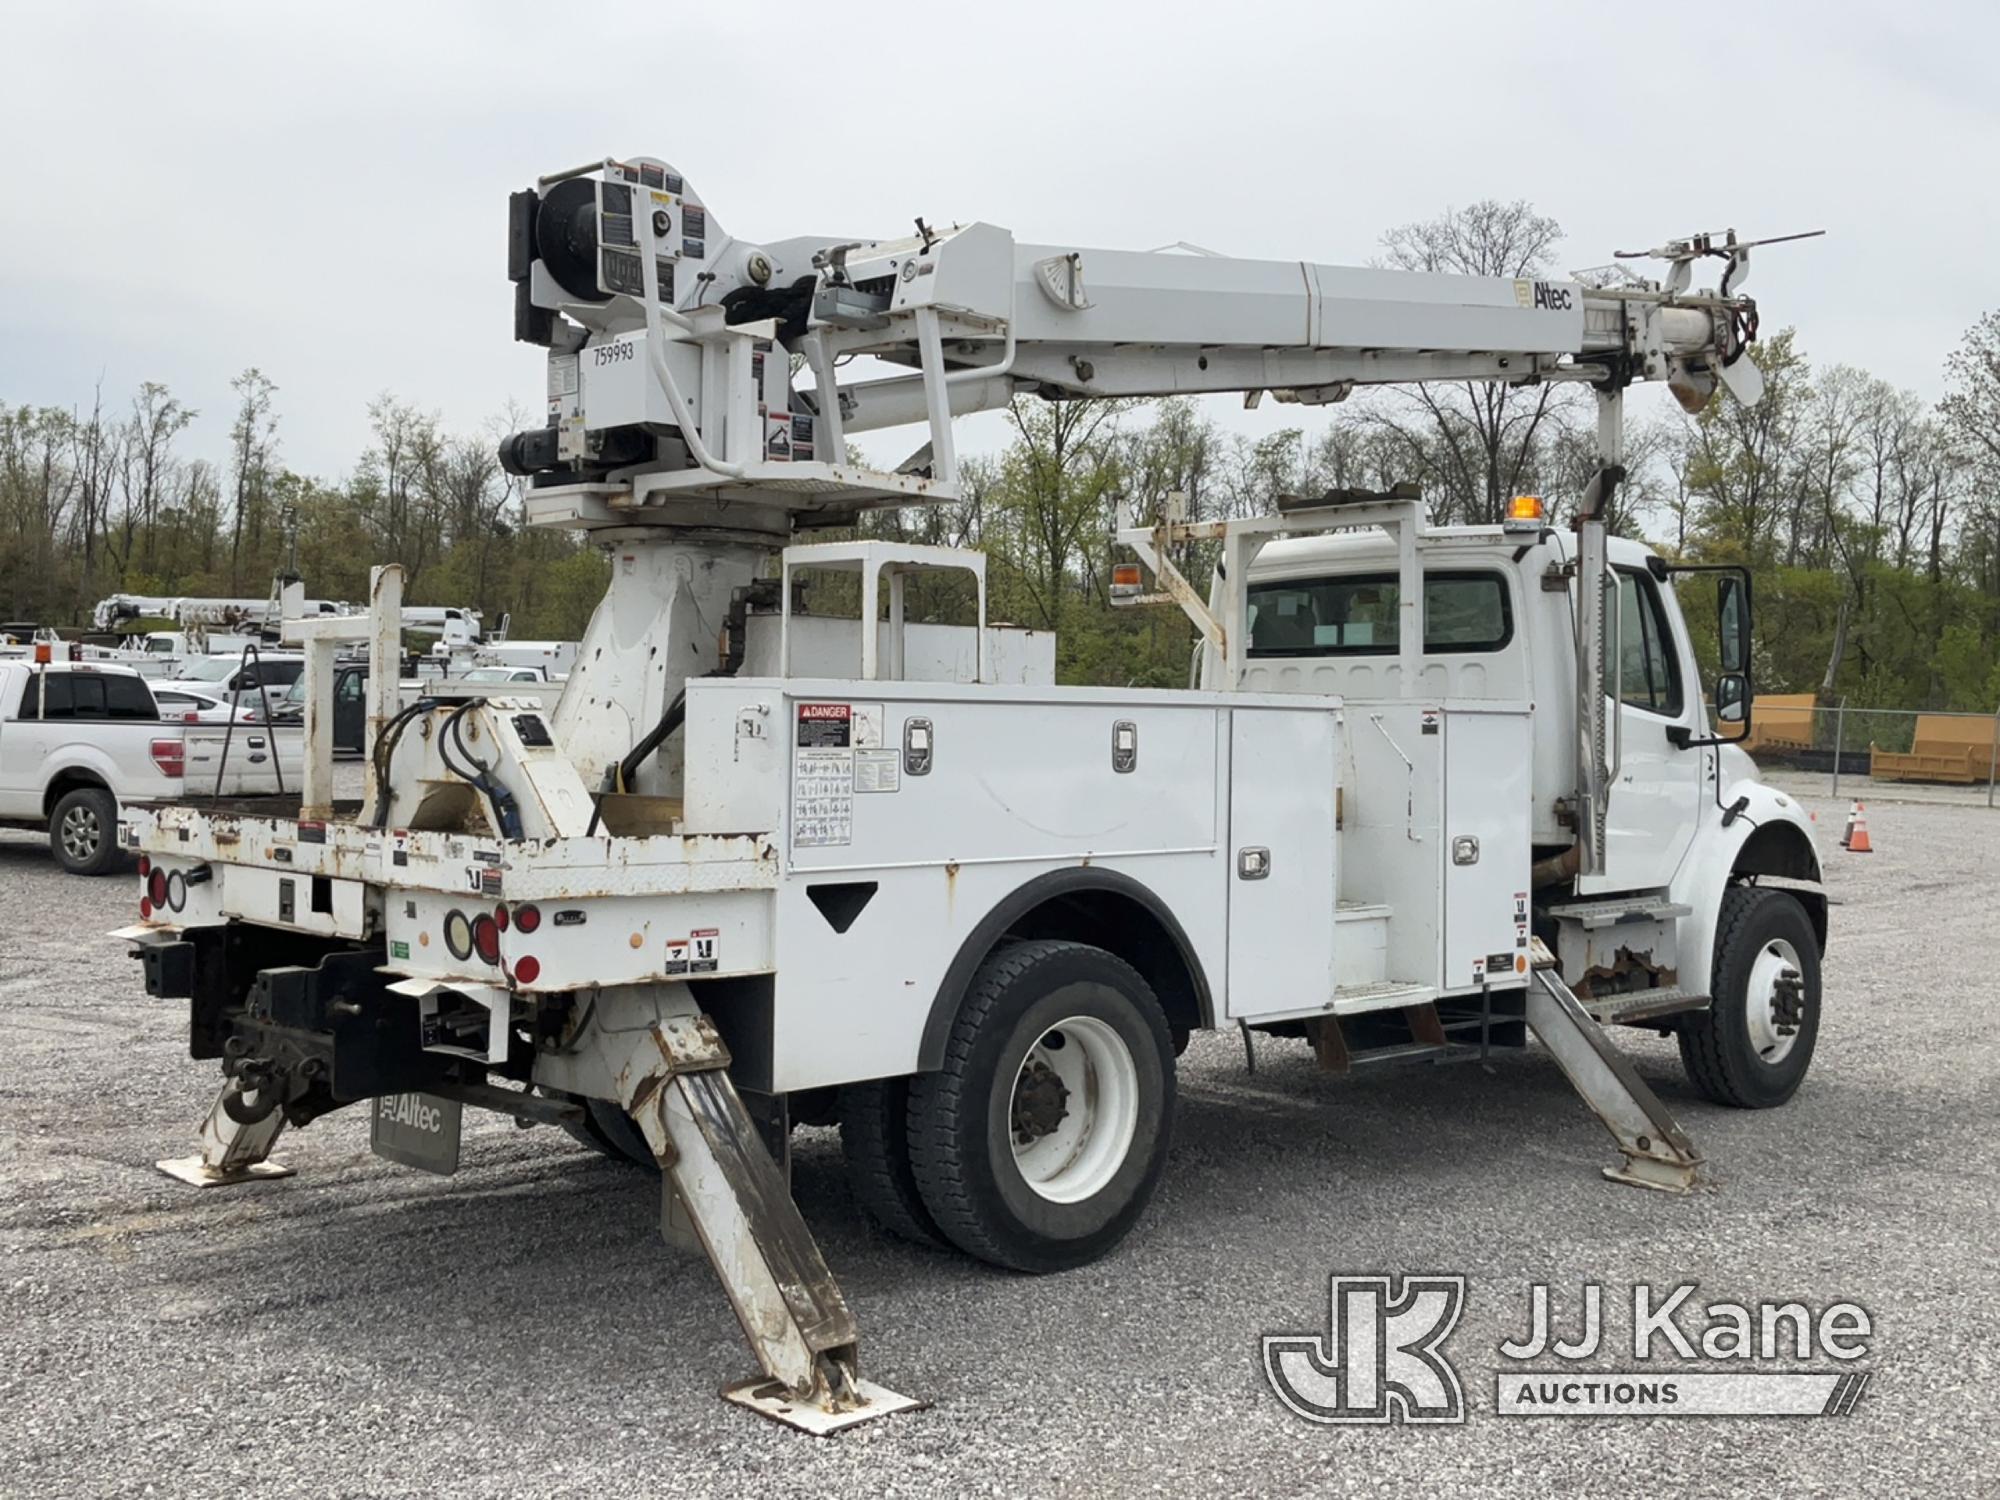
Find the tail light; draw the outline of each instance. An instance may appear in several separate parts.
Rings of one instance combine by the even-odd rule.
[[[185,742],[178,738],[152,740],[150,747],[150,757],[160,772],[169,778],[180,778],[185,774]]]
[[[504,932],[508,930],[510,923],[509,909],[504,905],[498,905],[493,912],[493,919],[499,931]]]
[[[472,933],[474,947],[481,960],[489,964],[497,964],[500,956],[500,927],[492,916],[482,915],[473,922]]]
[[[531,985],[539,978],[540,968],[539,961],[530,954],[520,958],[514,966],[513,977],[520,984]]]
[[[137,872],[142,881],[146,880],[151,871],[151,862],[148,856],[141,855],[137,862]]]
[[[524,904],[514,908],[512,912],[513,925],[518,932],[525,935],[533,933],[538,930],[541,919],[538,907],[531,904]]]
[[[166,904],[168,889],[168,879],[165,871],[154,867],[147,878],[146,890],[148,898],[155,909],[161,908]]]

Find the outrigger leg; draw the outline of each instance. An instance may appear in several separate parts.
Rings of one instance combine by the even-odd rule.
[[[157,1161],[157,1169],[195,1187],[214,1187],[292,1176],[295,1168],[267,1159],[287,1121],[277,1098],[267,1101],[256,1091],[245,1091],[237,1080],[227,1081],[204,1120],[199,1133],[199,1153],[194,1156]]]
[[[646,1043],[616,1075],[622,1102],[663,1167],[662,1229],[684,1214],[723,1285],[765,1375],[724,1387],[725,1398],[785,1424],[822,1436],[870,1419],[927,1404],[868,1383],[858,1375],[857,1328],[848,1306],[726,1071],[730,1056],[705,1014],[665,1015],[653,1021]]]
[[[1611,1132],[1625,1158],[1624,1166],[1604,1168],[1607,1179],[1682,1194],[1695,1187],[1701,1156],[1665,1106],[1552,968],[1538,968],[1527,994],[1526,1021],[1555,1058],[1575,1089]]]

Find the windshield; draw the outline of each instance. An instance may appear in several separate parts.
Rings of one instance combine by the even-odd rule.
[[[306,681],[302,674],[288,686],[283,696],[283,701],[289,704],[304,704],[306,697]]]
[[[183,663],[180,676],[184,680],[219,682],[227,680],[240,669],[241,663],[238,658],[210,656],[189,659]]]
[[[527,675],[516,677],[516,668],[488,666],[470,669],[463,674],[461,680],[467,682],[504,682],[522,680],[527,680]]]

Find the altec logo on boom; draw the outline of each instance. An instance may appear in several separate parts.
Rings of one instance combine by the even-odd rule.
[[[1497,1346],[1508,1362],[1568,1361],[1569,1368],[1496,1369],[1494,1411],[1511,1416],[1594,1416],[1845,1415],[1856,1409],[1871,1375],[1841,1367],[1868,1355],[1873,1322],[1865,1309],[1851,1302],[1834,1302],[1817,1312],[1800,1301],[1693,1303],[1694,1284],[1680,1284],[1663,1294],[1644,1284],[1631,1288],[1630,1357],[1644,1369],[1577,1368],[1607,1349],[1605,1297],[1597,1283],[1582,1286],[1579,1312],[1567,1338],[1556,1327],[1547,1283],[1530,1287],[1526,1332]],[[1442,1350],[1465,1309],[1466,1279],[1461,1276],[1408,1276],[1397,1287],[1388,1276],[1332,1276],[1328,1333],[1270,1335],[1261,1341],[1265,1376],[1282,1403],[1308,1421],[1332,1424],[1463,1423],[1467,1407],[1457,1370]],[[1745,1363],[1835,1361],[1832,1369],[1751,1369]],[[1687,1369],[1694,1360],[1726,1368]]]

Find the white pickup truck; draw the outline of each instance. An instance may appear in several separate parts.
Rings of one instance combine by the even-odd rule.
[[[56,862],[71,874],[107,874],[121,863],[117,832],[120,807],[135,801],[173,800],[210,793],[230,797],[297,791],[302,773],[302,746],[297,730],[275,734],[265,725],[198,725],[163,719],[147,680],[131,668],[67,662],[0,661],[0,827],[47,828]]]

